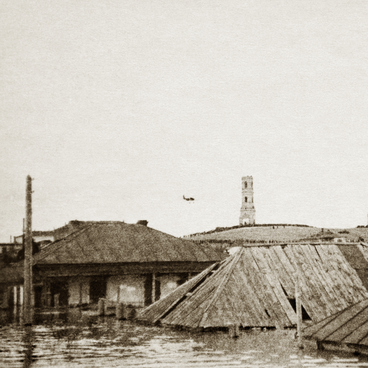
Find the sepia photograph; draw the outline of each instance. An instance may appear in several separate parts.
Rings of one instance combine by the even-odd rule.
[[[93,367],[176,368],[246,367],[251,368],[368,368],[368,2],[364,0],[13,0],[0,3],[0,368],[89,368]]]

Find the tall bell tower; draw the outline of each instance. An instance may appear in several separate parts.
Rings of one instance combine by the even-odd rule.
[[[255,224],[255,209],[254,205],[253,184],[253,176],[246,176],[242,178],[242,202],[239,221],[240,225],[248,224],[253,225]]]

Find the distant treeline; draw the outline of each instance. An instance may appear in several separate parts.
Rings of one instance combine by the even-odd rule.
[[[213,230],[208,231],[204,232],[201,232],[188,235],[188,237],[190,237],[198,235],[204,235],[209,234],[226,231],[234,229],[248,227],[246,228],[255,227],[273,227],[273,228],[290,226],[299,227],[312,227],[308,225],[294,224],[245,224],[243,225],[237,225],[229,227],[217,227]]]
[[[210,243],[215,245],[218,244],[232,246],[240,246],[244,244],[244,243],[251,244],[272,244],[297,243],[301,242],[301,239],[295,240],[267,240],[261,239],[263,240],[245,239],[237,239],[233,240],[227,239],[193,239],[191,241],[197,244],[206,244]],[[310,242],[313,239],[309,239]]]

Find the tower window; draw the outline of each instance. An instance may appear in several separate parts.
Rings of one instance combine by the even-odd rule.
[[[248,198],[246,197],[245,196],[244,201],[247,202]]]
[[[247,182],[244,182],[244,188],[247,188]]]

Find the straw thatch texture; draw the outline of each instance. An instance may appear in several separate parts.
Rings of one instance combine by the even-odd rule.
[[[182,293],[181,298],[162,314],[163,306],[168,304],[158,301],[150,307],[151,318],[144,311],[141,316],[146,316],[148,321],[154,322],[159,319],[162,324],[184,326],[192,328],[222,327],[232,325],[239,325],[245,327],[283,327],[296,325],[296,315],[291,303],[294,298],[295,280],[296,270],[298,270],[301,286],[301,298],[303,307],[313,321],[318,321],[347,307],[351,304],[368,297],[368,293],[354,269],[348,263],[336,245],[332,244],[319,245],[297,244],[298,245],[241,248],[236,254],[224,261],[216,271],[209,275],[205,281],[194,285],[193,279],[189,294]]]
[[[178,238],[146,226],[119,222],[100,223],[96,222],[73,233],[60,240],[53,242],[35,256],[35,264],[42,265],[104,264],[129,263],[170,262],[217,262],[225,257],[208,245],[199,246],[191,241]]]

